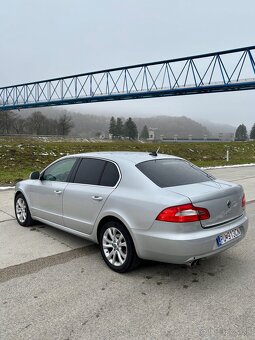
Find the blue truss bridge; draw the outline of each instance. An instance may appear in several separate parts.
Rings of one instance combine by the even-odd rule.
[[[39,81],[3,87],[0,88],[0,110],[6,110],[86,103],[133,99],[196,94],[248,90],[255,90],[255,46],[241,48],[161,61],[116,68]]]

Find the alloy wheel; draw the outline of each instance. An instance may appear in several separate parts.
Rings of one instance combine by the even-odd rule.
[[[127,258],[127,244],[124,236],[121,232],[121,231],[114,227],[110,227],[105,230],[105,231],[103,235],[103,248],[104,254],[107,260],[114,266],[122,266],[125,262]]]
[[[26,221],[27,217],[27,207],[26,203],[24,199],[20,197],[20,198],[17,199],[16,204],[16,214],[19,221],[19,222],[24,223]]]

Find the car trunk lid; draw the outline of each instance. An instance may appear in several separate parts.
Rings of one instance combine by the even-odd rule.
[[[173,187],[164,188],[166,190],[177,193],[189,198],[190,200],[195,206],[205,208],[209,211],[210,215],[209,219],[200,221],[203,228],[215,227],[223,224],[240,217],[243,213],[242,201],[243,191],[242,187],[238,185],[219,180],[218,180],[204,182]]]

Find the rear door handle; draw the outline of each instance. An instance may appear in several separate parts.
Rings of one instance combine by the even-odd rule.
[[[103,199],[103,197],[95,195],[91,196],[92,199],[96,201],[102,201]]]
[[[61,195],[62,193],[62,191],[60,190],[54,190],[54,193],[57,195]]]

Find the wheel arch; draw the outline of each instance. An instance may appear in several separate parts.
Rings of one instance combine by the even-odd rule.
[[[15,192],[15,194],[14,198],[16,199],[16,198],[18,194],[22,194],[24,197],[24,193],[19,189]]]
[[[30,202],[27,196],[21,188],[18,188],[16,192],[15,191],[14,199],[14,203],[15,205],[16,198],[18,194],[22,194],[24,197],[27,203],[29,210],[30,208]]]
[[[14,199],[16,199],[16,198],[18,194],[22,194],[25,198],[28,204],[28,199],[26,194],[25,194],[19,187],[15,193]]]
[[[107,215],[109,216],[104,216],[99,222],[97,228],[97,240],[99,243],[99,238],[100,232],[104,224],[108,222],[113,221],[120,223],[126,228],[130,235],[132,238],[132,236],[129,231],[125,224],[122,220],[112,215]]]
[[[128,228],[126,223],[121,219],[115,216],[111,215],[106,215],[108,216],[104,216],[99,222],[97,228],[97,241],[99,244],[99,237],[101,229],[105,223],[109,222],[110,221],[115,221],[121,224],[126,230],[129,234],[133,243],[133,245],[137,254],[139,254],[133,234],[130,230],[130,228]]]

